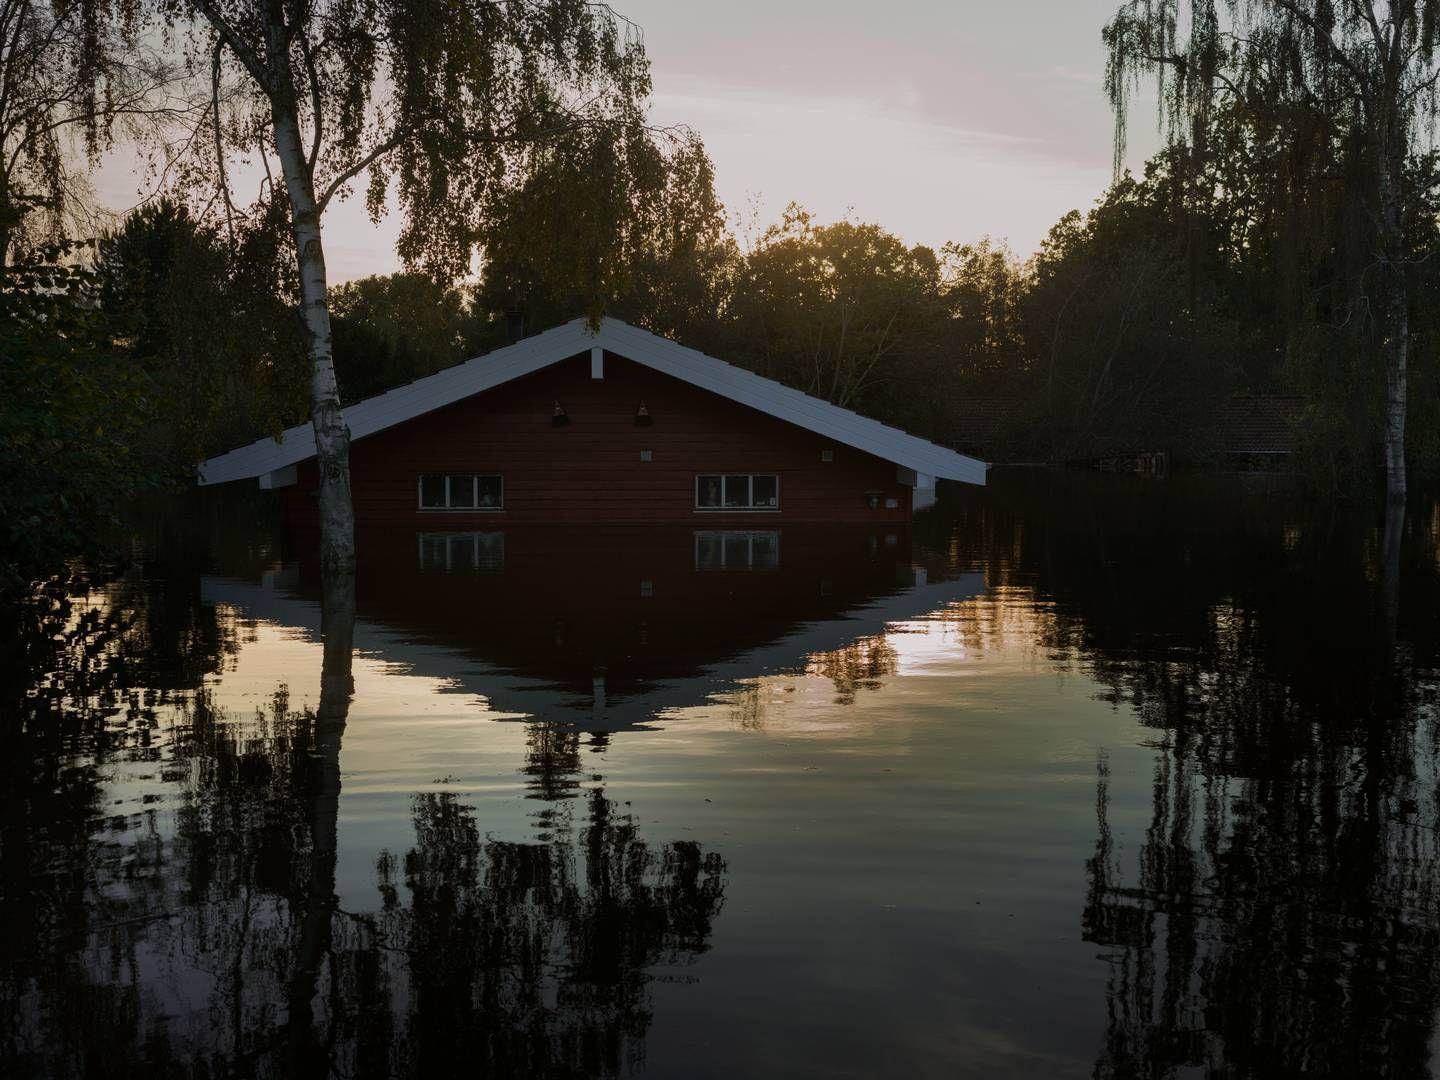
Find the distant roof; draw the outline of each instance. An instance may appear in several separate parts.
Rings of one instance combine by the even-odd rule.
[[[1220,452],[1230,454],[1289,454],[1293,449],[1293,430],[1306,405],[1306,399],[1292,396],[1249,396],[1232,398],[1221,407],[1214,426],[1215,444]]]
[[[985,463],[868,418],[615,319],[605,318],[593,333],[581,318],[347,407],[345,413],[353,439],[361,439],[597,347],[916,472],[978,485],[985,484]],[[267,475],[315,456],[314,432],[308,423],[285,430],[278,439],[268,437],[202,462],[197,469],[202,486]]]

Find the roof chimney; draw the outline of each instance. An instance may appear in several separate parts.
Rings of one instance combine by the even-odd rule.
[[[517,308],[513,308],[506,311],[506,345],[513,344],[525,337],[524,330],[524,316],[523,311]]]

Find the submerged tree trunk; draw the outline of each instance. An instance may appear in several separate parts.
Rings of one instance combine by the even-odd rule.
[[[319,476],[319,508],[322,572],[343,574],[353,572],[355,562],[353,509],[351,501],[349,458],[350,433],[342,411],[333,365],[332,337],[327,298],[327,277],[321,237],[320,210],[315,195],[311,168],[301,136],[282,13],[272,13],[270,40],[270,96],[275,140],[290,205],[301,293],[300,320],[311,370],[310,402]]]
[[[354,574],[322,570],[321,626],[323,646],[319,704],[314,717],[311,746],[299,772],[300,795],[309,805],[310,858],[301,889],[290,898],[298,925],[295,957],[289,980],[286,1034],[292,1075],[325,1076],[329,1065],[315,1022],[314,1005],[321,970],[332,949],[332,930],[336,904],[335,886],[338,840],[338,810],[341,787],[340,751],[353,692],[352,658],[355,611]]]
[[[1400,593],[1400,573],[1405,515],[1405,504],[1403,500],[1389,499],[1386,504],[1380,565],[1381,620],[1387,650],[1393,652],[1397,636]]]
[[[1387,299],[1391,309],[1386,341],[1387,392],[1385,426],[1386,486],[1387,502],[1403,504],[1406,498],[1407,482],[1404,435],[1407,405],[1408,303],[1403,283],[1390,287]]]
[[[0,270],[10,265],[10,252],[14,219],[12,218],[13,210],[10,204],[8,189],[0,180]]]

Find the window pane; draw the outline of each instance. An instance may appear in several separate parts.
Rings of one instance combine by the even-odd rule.
[[[724,506],[731,507],[748,508],[750,504],[750,477],[746,475],[726,475],[724,485]]]
[[[442,570],[446,568],[447,551],[446,538],[444,534],[420,534],[419,552],[420,568],[425,569],[438,569]]]
[[[505,549],[504,544],[505,536],[503,532],[477,533],[477,569],[485,571],[498,572],[504,570]]]
[[[698,532],[695,536],[695,561],[696,569],[709,570],[716,570],[722,567],[722,535],[714,532]]]
[[[444,508],[446,504],[446,476],[433,474],[421,476],[420,495],[422,508]]]
[[[470,475],[450,475],[449,480],[449,507],[454,508],[470,508],[474,506],[474,477]]]
[[[778,477],[774,475],[757,475],[752,478],[752,505],[758,508],[778,508],[779,504],[778,493]]]
[[[450,570],[475,570],[475,534],[462,533],[449,536]]]
[[[735,570],[748,568],[750,561],[750,535],[746,533],[729,533],[724,536],[723,566],[727,569]]]
[[[697,478],[697,506],[704,508],[716,508],[722,506],[721,491],[721,477],[714,475],[702,475]]]
[[[477,478],[479,494],[477,504],[480,508],[489,509],[500,509],[503,505],[503,482],[501,477],[497,475],[482,475]]]
[[[779,534],[773,532],[753,534],[752,545],[752,565],[755,570],[771,570],[778,569],[779,563]]]

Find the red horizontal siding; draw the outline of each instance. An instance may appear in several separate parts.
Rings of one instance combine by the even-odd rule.
[[[575,358],[356,442],[352,448],[352,493],[358,521],[484,528],[484,523],[689,522],[764,527],[763,522],[895,522],[909,519],[911,489],[897,481],[895,465],[624,359],[606,355],[604,379],[591,379],[588,355]],[[421,511],[417,505],[417,477],[427,472],[497,473],[505,477],[504,511]],[[780,476],[781,504],[779,511],[721,512],[694,509],[694,477],[699,473],[775,473]],[[289,508],[295,520],[313,517],[314,461],[301,466],[298,486],[290,489]],[[650,427],[636,427],[633,418],[642,399],[654,421]],[[550,419],[558,399],[571,422],[555,428]],[[877,509],[867,506],[866,491],[879,492]],[[651,450],[652,461],[640,461],[640,451]],[[834,461],[822,462],[823,450],[832,450]]]

